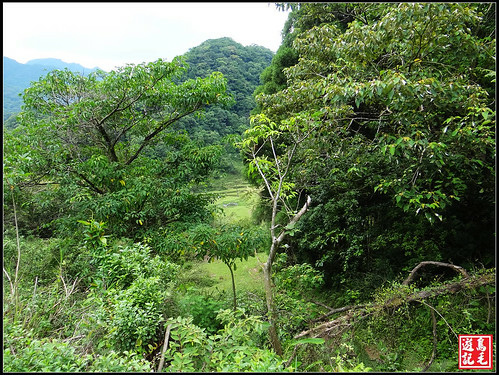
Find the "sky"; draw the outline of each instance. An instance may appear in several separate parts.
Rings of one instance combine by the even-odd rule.
[[[169,61],[208,39],[228,37],[245,46],[256,44],[276,52],[281,43],[281,33],[289,12],[277,10],[274,3],[263,2],[241,3],[146,2],[136,3],[77,2],[57,3],[39,3],[3,2],[3,55],[21,63],[40,58],[56,58],[68,63],[78,63],[87,68],[98,67],[107,71],[131,63],[135,64],[154,61],[161,58]]]

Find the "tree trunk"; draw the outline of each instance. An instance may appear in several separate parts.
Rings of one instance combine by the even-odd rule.
[[[263,266],[266,298],[268,317],[270,325],[269,330],[269,334],[273,349],[278,355],[282,356],[283,353],[282,346],[278,337],[276,319],[277,321],[277,314],[274,303],[273,296],[272,269],[273,263],[279,247],[287,233],[287,229],[283,229],[277,237],[275,232],[276,226],[275,221],[277,214],[277,200],[274,199],[271,226],[270,230],[272,241],[267,261]],[[307,196],[306,202],[290,221],[288,225],[295,224],[308,209],[311,203],[311,197]]]
[[[269,332],[270,340],[273,348],[276,354],[282,356],[283,352],[281,344],[277,333],[276,320],[277,316],[273,299],[273,288],[271,276],[271,264],[268,260],[264,265],[263,269],[264,277],[264,284],[266,297],[266,301],[268,313],[269,325],[270,323]]]
[[[230,271],[232,281],[233,297],[233,310],[235,311],[237,307],[236,296],[236,291],[234,275],[233,271],[230,265],[228,263],[227,265]]]

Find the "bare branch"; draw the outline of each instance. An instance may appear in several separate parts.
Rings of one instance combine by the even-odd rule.
[[[299,212],[295,214],[295,215],[290,221],[287,225],[291,225],[296,224],[301,217],[308,209],[311,204],[311,197],[309,196],[308,195],[305,203],[302,207]],[[284,238],[288,230],[284,229],[283,230],[280,234],[276,239],[276,244],[280,244]]]
[[[258,170],[264,181],[266,187],[271,199],[274,200],[274,197],[272,189],[270,184],[262,170],[258,162],[257,156],[256,155],[254,151],[252,151],[252,154],[253,160]]]
[[[433,265],[447,267],[451,268],[460,273],[466,278],[470,277],[469,276],[465,269],[459,266],[453,265],[453,264],[431,261],[423,261],[418,264],[410,273],[410,274],[407,278],[402,284],[403,285],[409,285],[409,284],[413,279],[418,270],[424,266],[429,265]]]
[[[164,343],[161,355],[160,361],[157,372],[161,372],[163,368],[165,353],[167,349],[169,341],[170,330],[171,328],[171,324],[169,324],[166,329]]]

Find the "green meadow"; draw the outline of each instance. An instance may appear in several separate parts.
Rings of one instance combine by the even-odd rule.
[[[189,285],[209,294],[218,294],[225,293],[232,296],[232,285],[230,273],[228,268],[224,263],[219,260],[205,262],[195,262],[190,264],[189,268],[185,271],[184,275]],[[253,256],[244,261],[236,260],[236,269],[234,273],[237,293],[249,292],[258,293],[263,293],[263,276],[259,260]],[[265,254],[257,254],[261,262],[266,260]]]
[[[258,189],[253,187],[244,179],[238,167],[239,172],[228,174],[214,181],[206,190],[210,193],[215,194],[218,198],[215,203],[222,212],[222,220],[230,223],[247,222],[251,220],[252,212],[256,205],[259,198]]]

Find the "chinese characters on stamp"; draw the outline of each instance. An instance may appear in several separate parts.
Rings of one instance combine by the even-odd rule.
[[[493,335],[459,335],[459,369],[493,369]]]

